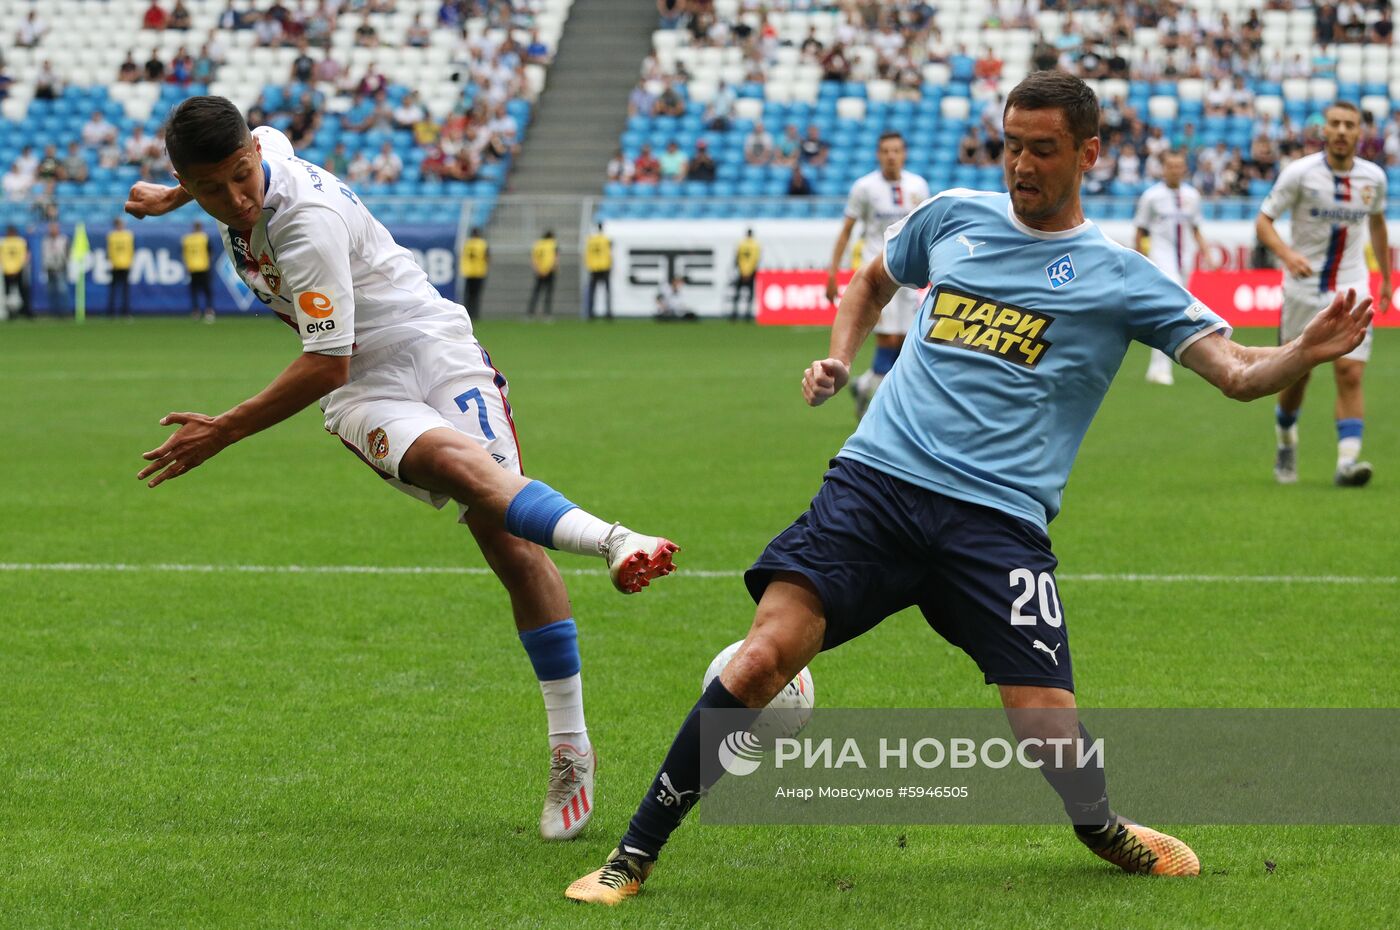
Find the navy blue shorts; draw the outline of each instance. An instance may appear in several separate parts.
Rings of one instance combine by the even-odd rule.
[[[1064,613],[1054,576],[1057,563],[1046,532],[1031,523],[998,510],[952,498],[908,483],[851,459],[835,458],[810,509],[774,539],[744,577],[756,603],[777,572],[795,572],[812,582],[824,606],[826,625],[824,651],[871,630],[887,617],[916,604],[935,631],[968,654],[980,667],[987,683],[1049,686],[1074,690]]]

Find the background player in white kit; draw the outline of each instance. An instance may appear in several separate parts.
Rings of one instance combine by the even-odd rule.
[[[1198,254],[1208,254],[1208,246],[1201,231],[1201,194],[1191,185],[1184,182],[1187,169],[1186,156],[1180,152],[1167,152],[1162,159],[1162,180],[1146,189],[1139,199],[1134,216],[1136,249],[1174,281],[1187,288]],[[1147,382],[1164,385],[1173,384],[1172,359],[1160,350],[1151,349],[1151,358],[1146,376]]]
[[[845,221],[834,248],[829,271],[826,292],[827,300],[835,302],[838,294],[837,275],[855,223],[862,223],[863,256],[880,255],[887,228],[902,219],[931,195],[927,181],[923,177],[904,170],[907,152],[904,138],[898,132],[887,132],[880,136],[877,151],[879,168],[853,182],[845,213]],[[901,288],[884,309],[875,330],[877,343],[872,368],[851,382],[850,388],[856,407],[857,418],[862,417],[881,381],[893,365],[918,309],[918,289]]]
[[[389,484],[439,508],[452,501],[510,596],[517,630],[542,686],[548,719],[551,753],[550,780],[539,829],[546,839],[567,839],[578,833],[592,816],[595,757],[584,720],[576,629],[562,577],[541,546],[607,558],[614,585],[629,594],[672,570],[673,543],[639,534],[589,515],[547,485],[523,477],[505,381],[474,337],[466,309],[440,295],[419,266],[341,181],[323,168],[297,158],[284,134],[264,126],[251,133],[238,108],[222,97],[196,96],[178,106],[166,124],[166,146],[180,186],[134,185],[125,208],[135,216],[162,215],[193,200],[220,224],[226,249],[240,277],[302,340],[303,353],[263,391],[215,418],[197,413],[170,413],[159,422],[179,427],[161,446],[143,455],[150,462],[137,476],[152,487],[184,474],[230,445],[281,421],[319,400],[327,428]]]
[[[1281,173],[1256,218],[1258,240],[1282,259],[1284,267],[1283,304],[1279,335],[1280,345],[1298,336],[1308,321],[1327,306],[1334,294],[1353,288],[1360,294],[1369,293],[1369,274],[1364,254],[1363,227],[1368,228],[1371,244],[1380,266],[1381,286],[1376,313],[1388,312],[1392,298],[1391,267],[1385,218],[1386,176],[1380,166],[1355,156],[1360,130],[1360,112],[1354,104],[1339,100],[1325,110],[1324,150],[1291,162]],[[1333,363],[1337,392],[1335,411],[1339,450],[1334,481],[1339,486],[1364,486],[1372,476],[1372,465],[1359,459],[1363,430],[1364,402],[1362,380],[1373,342],[1371,331],[1357,349]],[[1280,484],[1297,481],[1297,420],[1309,378],[1305,376],[1279,394],[1276,410],[1277,445],[1274,472]],[[1284,243],[1273,221],[1290,212],[1292,247]]]

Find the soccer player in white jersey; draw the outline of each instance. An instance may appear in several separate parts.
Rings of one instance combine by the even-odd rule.
[[[1187,287],[1198,254],[1208,254],[1208,247],[1200,228],[1201,216],[1201,197],[1197,189],[1184,181],[1187,170],[1186,156],[1179,152],[1167,152],[1162,159],[1163,180],[1146,189],[1139,199],[1134,218],[1136,248],[1177,284]],[[1168,385],[1173,383],[1172,358],[1154,347],[1145,379],[1150,383]]]
[[[1355,155],[1360,132],[1360,114],[1356,105],[1340,100],[1325,110],[1324,150],[1296,160],[1283,169],[1256,217],[1256,230],[1260,242],[1280,258],[1284,266],[1283,303],[1279,336],[1280,344],[1295,338],[1335,295],[1351,288],[1362,294],[1369,292],[1369,273],[1364,253],[1363,229],[1368,231],[1372,248],[1380,264],[1381,284],[1376,312],[1388,312],[1392,297],[1391,266],[1385,217],[1386,177],[1382,168]],[[1371,332],[1356,349],[1333,364],[1337,393],[1335,408],[1338,448],[1334,482],[1338,486],[1362,487],[1372,478],[1372,464],[1359,460],[1363,429],[1364,401],[1362,379],[1373,341]],[[1280,484],[1297,481],[1297,421],[1309,379],[1306,375],[1278,394],[1274,475]],[[1274,224],[1283,214],[1291,214],[1291,246],[1283,241]]]
[[[896,131],[880,135],[877,152],[879,168],[856,180],[850,192],[843,226],[833,249],[826,290],[827,300],[835,302],[838,294],[837,277],[854,225],[859,221],[862,226],[863,255],[872,256],[882,250],[886,230],[907,215],[930,195],[928,183],[922,176],[904,170],[907,152],[904,138]],[[863,416],[875,391],[894,364],[918,307],[918,288],[904,288],[898,291],[883,311],[876,329],[876,349],[871,369],[853,381],[851,389],[858,419]]]
[[[137,218],[165,214],[193,200],[219,223],[227,252],[243,282],[301,338],[303,352],[266,389],[222,414],[170,413],[159,422],[179,427],[161,446],[143,455],[149,462],[137,476],[152,487],[187,473],[224,449],[320,401],[326,427],[388,484],[440,509],[451,500],[511,598],[516,628],[542,686],[551,750],[549,785],[539,827],[545,839],[571,839],[592,817],[595,758],[584,719],[576,628],[562,578],[541,546],[606,558],[614,585],[629,594],[672,570],[673,543],[597,519],[543,483],[524,478],[504,379],[475,338],[465,309],[440,295],[411,256],[368,211],[350,188],[327,170],[296,157],[285,135],[265,126],[251,132],[236,106],[222,97],[195,96],[180,104],[166,123],[166,146],[180,185],[135,184],[125,208]]]

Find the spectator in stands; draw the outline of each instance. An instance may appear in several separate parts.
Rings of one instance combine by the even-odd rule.
[[[126,58],[116,70],[116,80],[120,84],[133,84],[141,79],[141,65],[136,63],[136,59],[132,52],[126,52]]]
[[[692,181],[703,182],[710,182],[715,180],[717,175],[717,165],[712,155],[710,154],[706,140],[702,139],[696,141],[694,154],[690,159],[686,171],[685,178]]]
[[[1135,185],[1140,183],[1142,179],[1142,157],[1136,146],[1129,142],[1120,147],[1117,157],[1117,180],[1126,185]]]
[[[338,86],[344,75],[344,71],[339,62],[332,54],[332,50],[328,48],[324,50],[322,59],[316,63],[313,75],[314,81],[318,83],[325,83]]]
[[[326,157],[322,164],[330,173],[339,177],[346,177],[349,159],[345,143],[341,141],[337,141],[332,150]]]
[[[657,101],[657,96],[650,91],[647,81],[639,81],[629,96],[628,101],[628,112],[629,116],[643,115],[650,116],[655,108]]]
[[[808,27],[808,32],[799,47],[801,59],[806,62],[818,62],[824,50],[824,45],[817,35],[817,27],[813,25]]]
[[[144,66],[144,75],[146,80],[155,83],[162,83],[164,79],[166,70],[166,66],[164,62],[160,57],[160,52],[158,48],[152,50],[151,56]]]
[[[40,181],[55,181],[61,178],[62,172],[62,164],[57,154],[56,146],[50,143],[45,145],[42,156],[35,171],[35,177]]]
[[[200,54],[194,59],[192,78],[195,83],[208,84],[217,78],[218,63],[209,45],[201,45]]]
[[[686,109],[685,99],[677,89],[674,81],[667,78],[664,82],[664,88],[653,109],[653,116],[666,116],[677,117],[684,116]]]
[[[106,142],[115,141],[117,134],[117,128],[107,120],[101,110],[94,110],[88,122],[83,125],[80,135],[84,146],[91,148],[97,148]]]
[[[737,95],[731,86],[721,80],[715,94],[706,108],[704,116],[706,127],[713,131],[728,131],[737,101]]]
[[[67,270],[69,247],[69,240],[56,221],[50,221],[45,235],[41,243],[41,264],[45,278],[48,309],[51,315],[60,316],[68,312]]]
[[[814,192],[800,164],[793,168],[789,181],[787,192],[789,196],[811,196]]]
[[[959,141],[957,156],[957,164],[968,165],[974,165],[978,164],[982,151],[981,141],[976,124],[969,123],[966,127],[964,134]]]
[[[785,167],[793,167],[797,162],[801,153],[802,139],[795,123],[788,123],[785,128],[784,134],[776,143],[771,163],[777,165]]]
[[[808,125],[806,137],[802,140],[800,148],[800,159],[803,164],[809,167],[820,167],[825,165],[829,157],[829,144],[821,138],[820,128],[817,124],[813,123]]]
[[[756,121],[753,128],[744,141],[744,155],[746,163],[753,165],[765,165],[772,161],[775,150],[774,139],[765,129],[762,121]]]
[[[519,128],[517,121],[510,113],[505,104],[498,104],[495,109],[486,129],[498,140],[506,152],[514,154],[518,148]]]
[[[1368,110],[1362,112],[1362,119],[1361,134],[1358,141],[1357,155],[1362,158],[1380,164],[1384,164],[1384,140],[1376,126],[1374,114]]]
[[[13,78],[6,73],[6,67],[2,59],[0,61],[0,102],[2,102],[8,97],[10,87],[13,83]]]
[[[535,282],[527,306],[527,317],[534,317],[538,299],[543,295],[543,312],[546,317],[552,316],[552,301],[558,263],[557,243],[552,230],[546,230],[542,237],[536,241],[532,247],[532,264],[535,275]]]
[[[686,0],[657,0],[657,8],[660,21],[659,25],[661,29],[674,29],[683,24],[686,14]]]
[[[374,182],[379,183],[393,183],[398,181],[402,175],[403,165],[402,159],[394,150],[392,142],[385,141],[372,163]]]
[[[678,181],[685,179],[688,161],[685,155],[680,150],[677,142],[673,138],[666,146],[664,152],[658,157],[662,180]]]
[[[32,8],[21,23],[16,34],[16,46],[23,48],[33,48],[39,45],[49,30],[47,22],[38,16]]]
[[[354,31],[354,43],[357,47],[376,48],[381,44],[377,31],[370,21],[368,12],[362,16],[361,21]]]
[[[262,15],[252,25],[256,45],[260,47],[277,47],[281,45],[283,34],[282,21],[270,15]]]
[[[365,74],[359,82],[356,88],[355,95],[358,99],[370,98],[375,97],[387,89],[388,79],[377,71],[377,65],[371,61],[367,66]]]
[[[145,135],[144,128],[141,124],[137,124],[132,128],[132,132],[123,146],[123,164],[140,166],[150,155],[152,140]]]
[[[6,201],[21,203],[28,201],[34,181],[34,174],[23,172],[21,164],[17,158],[0,181],[0,190],[3,194]]]
[[[552,59],[551,51],[548,45],[542,38],[537,28],[531,31],[531,40],[524,50],[524,59],[526,63],[548,65]]]
[[[297,56],[293,59],[290,69],[290,79],[294,82],[306,83],[313,80],[316,63],[309,53],[308,41],[303,37],[297,42]]]
[[[639,184],[654,184],[660,180],[660,165],[657,159],[653,154],[649,144],[643,144],[633,166],[633,182]]]
[[[16,162],[19,171],[33,182],[39,163],[39,157],[34,153],[33,146],[25,144],[21,149]]]
[[[357,151],[348,164],[345,179],[356,184],[365,182],[370,178],[372,170],[372,164],[363,151]]]
[[[1332,4],[1324,3],[1315,8],[1314,28],[1315,40],[1319,45],[1329,45],[1335,43],[1338,37],[1338,14],[1336,9]]]
[[[421,14],[415,13],[405,35],[404,44],[409,47],[421,48],[429,46],[431,40],[431,30],[421,22]]]
[[[400,129],[413,129],[426,115],[426,110],[421,103],[417,91],[412,91],[404,96],[397,107],[392,110],[392,118],[395,126]]]
[[[625,184],[631,183],[633,166],[625,157],[621,149],[618,149],[608,163],[606,168],[608,181]]]
[[[820,59],[820,64],[823,70],[822,80],[843,82],[849,80],[851,73],[851,63],[847,56],[844,45],[838,42],[825,52]]]
[[[182,0],[175,0],[175,4],[171,11],[166,28],[172,30],[189,31],[192,27],[192,15]]]
[[[1364,42],[1366,30],[1366,13],[1364,8],[1358,0],[1343,0],[1336,8],[1336,20],[1342,34],[1338,40],[1349,42]]]
[[[169,22],[169,15],[157,0],[153,0],[143,14],[142,29],[161,31],[165,29]]]
[[[62,95],[63,87],[63,82],[54,71],[51,62],[46,59],[42,63],[35,77],[35,83],[34,98],[42,100],[52,100]]]
[[[194,60],[185,47],[181,46],[172,60],[169,71],[168,82],[179,85],[188,85],[193,78],[194,66]]]
[[[235,7],[234,0],[227,0],[227,6],[220,13],[216,21],[217,28],[224,30],[235,30],[247,28],[250,24],[245,21],[245,17]]]
[[[1003,61],[990,46],[986,46],[982,55],[974,64],[973,73],[978,80],[988,84],[994,84],[1000,80],[1004,65]]]
[[[315,145],[315,138],[321,124],[321,117],[318,111],[313,108],[300,108],[292,117],[287,127],[286,134],[295,152]]]
[[[1378,19],[1372,25],[1372,40],[1378,44],[1391,45],[1393,38],[1393,25],[1391,8],[1389,3],[1385,3],[1380,6]]]
[[[90,171],[87,159],[76,141],[70,141],[67,147],[66,155],[62,164],[62,176],[65,180],[77,183],[83,183],[88,180]]]

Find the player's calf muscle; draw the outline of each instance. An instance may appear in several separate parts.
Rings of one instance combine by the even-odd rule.
[[[434,429],[425,433],[416,440],[405,454],[400,466],[400,473],[409,483],[433,492],[450,494],[453,498],[469,505],[483,506],[503,512],[510,500],[527,482],[523,477],[504,470],[483,450],[466,437],[446,429]]]

